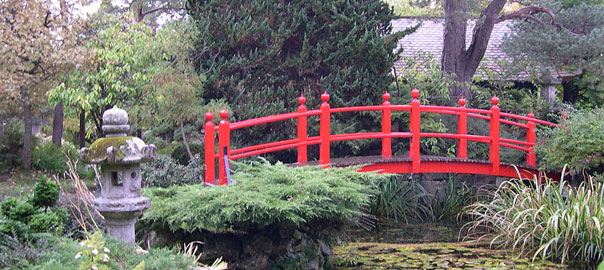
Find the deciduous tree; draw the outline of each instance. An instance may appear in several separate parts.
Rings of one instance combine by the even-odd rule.
[[[64,71],[80,61],[85,53],[79,49],[76,34],[78,27],[79,18],[74,12],[77,1],[23,0],[0,0],[0,54],[3,58],[0,64],[0,90],[0,100],[4,111],[21,112],[25,123],[24,136],[23,158],[22,163],[24,168],[31,169],[31,160],[32,115],[45,101],[45,92],[56,75]]]

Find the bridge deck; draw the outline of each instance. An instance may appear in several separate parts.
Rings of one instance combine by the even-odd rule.
[[[516,165],[508,163],[501,163],[500,170],[497,174],[492,172],[492,162],[485,160],[461,159],[463,158],[432,156],[422,156],[420,163],[420,173],[458,173],[473,174],[494,175],[515,178],[517,178],[519,172],[522,178],[533,178],[533,175],[539,175],[538,169],[534,167]],[[387,173],[412,173],[412,165],[413,159],[407,155],[395,156],[389,159],[385,159],[381,156],[364,156],[340,158],[332,158],[330,165],[336,167],[361,166],[360,171],[377,171]],[[302,163],[294,163],[293,166],[320,165],[318,161],[311,161]]]

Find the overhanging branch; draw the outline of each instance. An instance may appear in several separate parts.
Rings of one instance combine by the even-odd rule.
[[[549,24],[554,25],[561,29],[563,26],[555,21],[555,16],[552,10],[546,8],[534,6],[528,6],[530,7],[525,7],[518,10],[509,14],[505,14],[496,19],[495,23],[503,22],[503,21],[516,18],[524,18],[532,20],[542,25],[545,25],[545,22],[531,14],[537,12],[542,12],[548,14],[550,20]]]

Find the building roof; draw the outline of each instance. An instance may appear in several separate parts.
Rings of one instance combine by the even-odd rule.
[[[401,31],[414,26],[421,22],[423,24],[413,33],[402,38],[398,44],[399,48],[403,48],[402,57],[405,59],[414,59],[420,61],[425,61],[425,55],[431,55],[436,62],[440,64],[443,46],[444,18],[421,19],[417,18],[400,18],[392,21],[393,29],[394,32]],[[476,76],[484,78],[491,78],[486,75],[493,72],[502,76],[503,74],[502,61],[509,62],[513,60],[505,54],[500,47],[506,35],[509,35],[512,31],[513,21],[505,21],[495,25],[489,41],[485,55],[477,71]],[[468,22],[466,34],[466,46],[470,46],[475,21],[473,20]],[[509,80],[524,80],[528,77],[528,73],[523,74],[518,74],[510,78],[499,78]],[[403,62],[399,62],[394,65],[398,69],[404,68]]]

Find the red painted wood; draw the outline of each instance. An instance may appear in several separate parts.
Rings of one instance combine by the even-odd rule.
[[[329,99],[329,95],[325,91],[321,96],[322,103],[320,106],[321,113],[320,118],[320,136],[321,140],[320,149],[320,158],[319,163],[322,165],[328,165],[330,162],[330,105],[327,103]]]
[[[492,170],[492,164],[488,163],[470,163],[466,161],[449,161],[445,162],[441,161],[422,161],[421,170],[422,173],[452,173],[473,174],[490,175],[514,178],[531,179],[536,176],[542,181],[542,175],[535,169],[517,168],[510,165],[501,165],[498,173],[496,175]],[[406,161],[388,162],[378,162],[361,167],[358,171],[361,172],[368,172],[372,171],[382,173],[389,173],[404,174],[413,173],[412,166],[412,162]],[[555,175],[548,175],[549,178],[555,179],[559,179],[559,177]]]
[[[391,133],[391,109],[386,108],[382,110],[382,134],[386,135]],[[382,157],[386,159],[391,158],[392,156],[391,141],[391,137],[382,137]],[[383,101],[383,106],[389,106],[390,104],[389,100],[391,95],[387,92],[382,95]]]
[[[215,182],[215,126],[212,121],[214,115],[210,112],[207,112],[205,115],[206,122],[204,126],[204,144],[205,164],[206,166],[204,182],[208,183]]]
[[[555,124],[536,119],[533,115],[523,116],[501,113],[498,104],[499,100],[496,96],[491,99],[493,105],[490,110],[485,110],[466,108],[463,98],[459,101],[459,107],[421,105],[419,101],[419,91],[415,89],[411,92],[412,100],[409,105],[393,105],[389,103],[390,95],[386,92],[382,95],[383,103],[379,105],[332,108],[328,105],[329,95],[325,92],[321,97],[322,103],[319,110],[306,110],[306,98],[302,95],[298,100],[299,104],[297,112],[269,116],[232,123],[228,121],[229,112],[225,110],[220,111],[221,121],[217,128],[212,122],[213,114],[207,113],[204,127],[205,157],[206,169],[205,182],[214,182],[215,175],[214,170],[217,157],[219,164],[218,182],[223,185],[227,183],[224,159],[225,152],[230,160],[297,147],[299,163],[307,163],[307,145],[320,144],[319,165],[330,165],[330,142],[365,139],[382,139],[382,158],[389,161],[392,157],[391,138],[411,138],[411,144],[409,154],[410,162],[379,163],[365,166],[363,169],[381,170],[394,173],[434,173],[438,172],[482,174],[516,177],[517,173],[511,166],[500,164],[500,147],[507,147],[527,152],[526,164],[532,167],[536,167],[536,159],[533,147],[536,141],[535,124],[555,126]],[[249,146],[230,151],[230,131],[236,129],[296,118],[298,123],[296,139],[292,139]],[[471,161],[422,161],[420,151],[420,139],[426,137],[448,138],[458,140],[458,158],[467,159],[467,141],[474,141],[489,144],[489,162],[478,163]],[[332,113],[353,112],[359,111],[381,111],[382,130],[377,132],[330,134],[330,119]],[[456,115],[458,120],[458,129],[456,134],[442,133],[421,133],[421,112]],[[410,111],[410,132],[392,131],[391,118],[391,111]],[[467,116],[482,119],[490,122],[489,136],[467,134]],[[510,125],[526,129],[526,141],[500,138],[500,124]],[[319,116],[319,136],[308,137],[308,116]],[[218,154],[214,152],[215,131],[219,131]],[[526,125],[516,121],[527,121]]]
[[[458,134],[461,135],[466,135],[467,133],[467,112],[465,111],[460,111],[458,117]],[[465,139],[459,139],[458,142],[457,157],[460,158],[467,158],[467,140]],[[466,104],[466,100],[462,97],[458,102],[459,106],[463,108]]]
[[[230,144],[230,124],[228,121],[229,112],[225,109],[220,111],[221,122],[220,120],[219,125],[219,156],[218,158],[219,162],[218,166],[219,170],[219,185],[226,185],[227,183],[226,170],[224,158],[226,154],[228,159]]]
[[[490,134],[489,132],[491,142],[490,143],[489,159],[492,163],[492,174],[495,175],[499,174],[500,160],[500,155],[499,151],[500,143],[500,110],[498,106],[499,100],[495,95],[491,100],[492,104],[491,110],[490,129]]]
[[[306,142],[307,138],[307,116],[298,116],[297,124],[297,128],[298,142],[302,143]],[[297,162],[300,163],[307,162],[307,145],[298,146],[297,153]],[[299,105],[297,111],[299,113],[304,113],[308,110],[305,105],[306,99],[302,94],[298,99]]]
[[[528,151],[526,159],[526,163],[528,166],[535,167],[536,165],[536,155],[534,150],[534,146],[536,142],[536,132],[535,134],[536,123],[531,121],[530,120],[527,124],[526,140],[529,144]],[[528,117],[530,118],[534,118],[534,114],[529,112]]]
[[[411,108],[410,115],[410,130],[412,135],[411,140],[410,146],[409,157],[413,159],[412,166],[412,173],[420,173],[420,126],[420,103],[418,99],[419,95],[419,91],[417,89],[413,89],[411,93],[412,99],[410,104]]]

